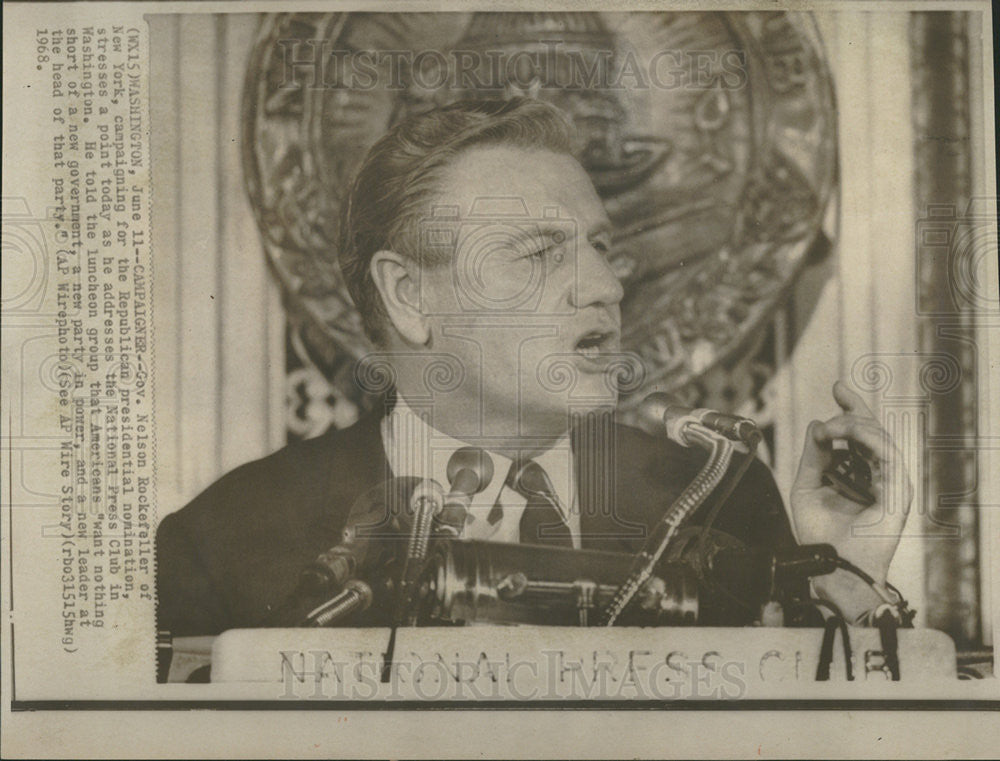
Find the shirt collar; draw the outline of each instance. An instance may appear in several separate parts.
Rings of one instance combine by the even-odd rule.
[[[397,395],[394,407],[382,422],[382,436],[383,444],[392,473],[399,477],[432,478],[448,491],[447,464],[453,453],[468,444],[436,429],[430,423],[431,411],[413,410],[401,396]],[[564,521],[568,520],[575,504],[575,485],[573,455],[568,432],[546,450],[533,458],[547,473],[562,507]],[[512,463],[512,458],[495,451],[489,451],[494,467],[493,478],[486,488],[472,498],[472,510],[485,514],[497,501]]]

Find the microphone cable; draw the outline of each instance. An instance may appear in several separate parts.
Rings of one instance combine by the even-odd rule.
[[[697,565],[695,569],[698,578],[709,584],[714,592],[720,593],[732,602],[749,611],[754,611],[755,607],[743,600],[720,584],[713,583],[706,573],[706,563],[707,541],[710,531],[722,508],[730,498],[736,487],[742,480],[756,456],[756,452],[760,439],[756,436],[748,444],[749,451],[737,466],[728,482],[723,487],[718,499],[713,504],[699,533],[696,541],[695,554]]]
[[[700,531],[697,542],[697,556],[700,570],[704,568],[705,559],[704,555],[709,531],[720,513],[722,508],[729,499],[737,486],[742,480],[756,456],[756,452],[759,442],[759,438],[755,438],[748,445],[749,451],[738,465],[728,483],[724,485],[719,497],[712,506]]]

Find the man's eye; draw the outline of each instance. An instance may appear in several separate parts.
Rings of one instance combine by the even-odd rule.
[[[606,255],[606,254],[610,253],[611,249],[609,243],[606,241],[598,239],[592,242],[593,247],[599,252]]]

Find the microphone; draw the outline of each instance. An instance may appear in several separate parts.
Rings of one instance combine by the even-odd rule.
[[[308,595],[319,595],[334,590],[340,590],[347,581],[355,575],[358,564],[358,547],[348,543],[341,543],[322,553],[311,563],[301,571],[298,591]]]
[[[682,446],[689,447],[693,445],[686,433],[685,428],[692,423],[698,424],[733,441],[752,446],[757,443],[761,435],[755,422],[751,419],[703,408],[693,408],[675,403],[669,395],[661,392],[655,392],[646,397],[640,406],[640,414],[648,422],[664,430],[669,438]]]
[[[301,570],[296,587],[285,601],[265,615],[259,626],[299,626],[305,611],[315,607],[317,599],[337,599],[355,577],[366,572],[372,564],[379,562],[381,550],[392,548],[392,543],[385,540],[403,541],[414,517],[410,503],[423,481],[414,477],[394,477],[382,482],[359,496],[349,511],[339,542],[320,554]],[[379,540],[372,546],[372,539]]]
[[[837,569],[839,557],[834,547],[828,544],[808,544],[774,550],[762,548],[720,548],[709,554],[707,561],[707,570],[713,580],[731,588],[756,589],[756,596],[766,595],[772,585],[782,586],[795,581],[829,574]]]
[[[798,585],[814,577],[826,575],[838,569],[839,557],[834,547],[828,544],[811,544],[773,549],[760,547],[735,547],[728,543],[722,544],[712,539],[701,557],[699,542],[693,541],[681,552],[680,559],[695,569],[709,585],[702,592],[706,597],[702,600],[706,614],[711,619],[711,609],[726,605],[726,599],[736,599],[749,609],[764,611],[764,607],[776,599],[782,599],[784,592],[795,590]],[[726,594],[721,597],[713,593],[717,589]]]
[[[352,579],[346,583],[342,592],[330,600],[310,611],[305,617],[302,626],[321,627],[326,627],[338,621],[355,612],[365,611],[371,605],[373,594],[371,587],[366,583],[357,579]]]
[[[301,571],[300,591],[309,594],[326,594],[339,591],[349,579],[354,577],[367,560],[371,539],[376,538],[401,537],[408,528],[413,519],[412,501],[423,485],[422,480],[414,477],[394,477],[379,484],[360,496],[351,508],[339,543],[322,553]]]
[[[442,510],[437,516],[436,527],[439,533],[458,536],[462,533],[472,497],[487,487],[494,476],[494,466],[491,457],[485,450],[475,447],[464,447],[455,451],[449,460],[446,471],[451,490],[445,498]]]

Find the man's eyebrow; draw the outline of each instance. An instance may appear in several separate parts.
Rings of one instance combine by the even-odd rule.
[[[537,238],[550,239],[555,238],[558,236],[565,237],[567,233],[567,227],[553,224],[541,224],[539,225],[527,225],[523,227],[518,226],[516,234],[517,239],[532,240]]]
[[[515,236],[520,239],[531,239],[536,237],[551,239],[560,236],[565,237],[568,231],[572,239],[576,226],[568,228],[564,225],[552,224],[542,224],[537,226],[526,226],[519,229]],[[614,227],[610,221],[604,220],[587,231],[586,236],[588,240],[603,236],[612,236]]]

